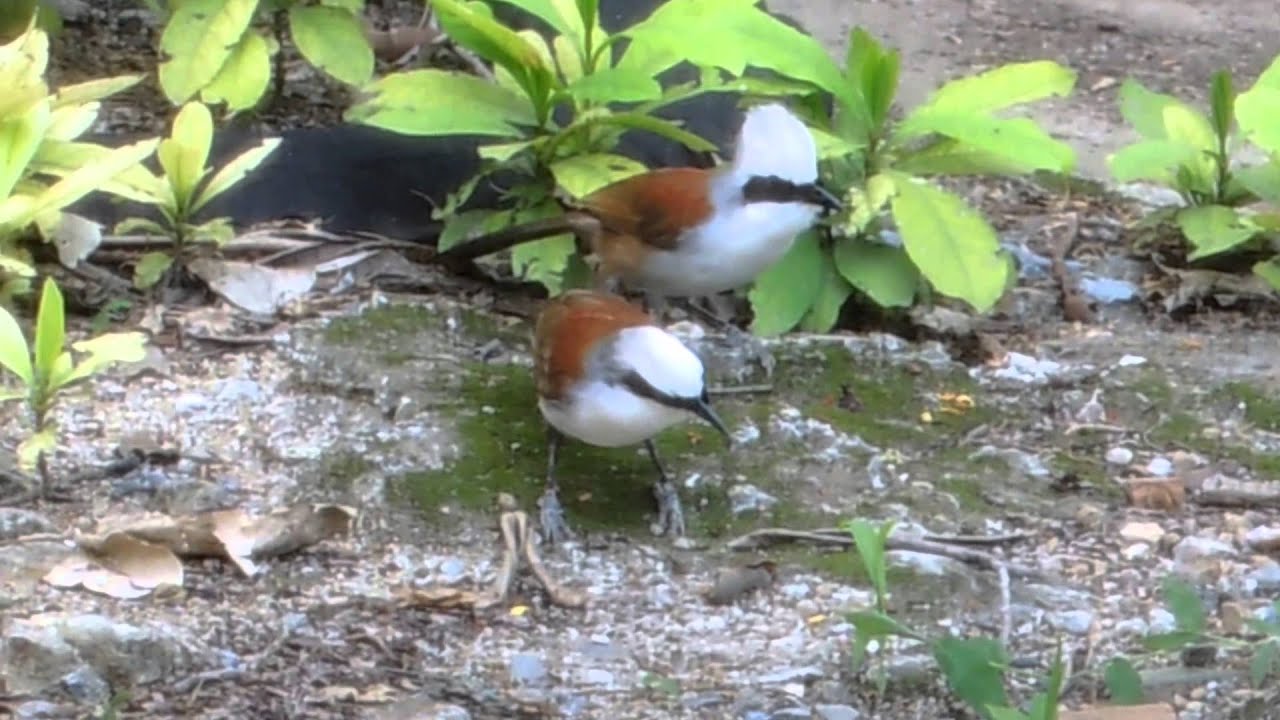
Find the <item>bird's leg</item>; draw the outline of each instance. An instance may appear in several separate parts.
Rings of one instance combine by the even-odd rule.
[[[645,446],[659,476],[654,488],[654,493],[658,503],[659,513],[657,524],[660,534],[666,534],[676,537],[683,536],[685,532],[685,526],[680,498],[675,484],[671,481],[657,455],[656,448],[651,438],[645,442]]]
[[[554,428],[548,425],[548,462],[544,493],[539,502],[541,530],[544,542],[554,544],[567,540],[571,535],[565,517],[563,508],[558,498],[558,486],[555,476],[559,446],[563,436]]]

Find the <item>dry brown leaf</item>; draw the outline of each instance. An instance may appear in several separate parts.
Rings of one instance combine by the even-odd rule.
[[[82,552],[63,561],[49,571],[44,577],[45,582],[56,587],[68,588],[82,586],[91,591],[123,599],[135,599],[143,597],[164,586],[182,586],[184,577],[183,567],[177,556],[167,547],[150,543],[124,533],[114,533],[88,547],[82,546]]]
[[[453,588],[441,587],[429,587],[427,588],[405,588],[398,590],[395,594],[401,607],[445,611],[471,610],[475,608],[479,600],[479,595],[475,592]]]
[[[1069,711],[1065,711],[1059,714],[1059,720],[1176,720],[1176,715],[1172,707],[1167,702],[1141,705],[1119,706],[1108,706]]]
[[[769,587],[776,579],[776,564],[766,560],[747,565],[720,569],[713,586],[705,592],[704,597],[709,604],[716,605],[728,604],[753,591]]]
[[[1185,502],[1185,487],[1182,481],[1176,478],[1144,478],[1128,480],[1125,484],[1125,491],[1130,503],[1135,507],[1151,510],[1171,512],[1181,509]]]

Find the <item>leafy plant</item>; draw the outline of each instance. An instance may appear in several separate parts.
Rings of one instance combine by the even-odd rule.
[[[140,165],[117,177],[112,186],[117,193],[156,207],[163,217],[163,223],[143,218],[127,218],[117,225],[115,232],[119,234],[140,233],[171,238],[175,252],[155,251],[143,255],[135,267],[134,283],[139,289],[153,286],[171,266],[176,258],[181,258],[192,244],[207,243],[221,245],[233,237],[233,228],[229,218],[220,217],[196,224],[192,218],[211,201],[231,188],[265,160],[281,142],[280,138],[271,138],[237,156],[210,178],[207,163],[213,137],[213,121],[207,106],[195,101],[185,104],[175,118],[170,136],[160,142],[157,154],[162,172],[156,176]]]
[[[823,178],[828,187],[843,190],[850,209],[831,223],[829,241],[813,238],[797,242],[792,251],[758,279],[750,295],[758,334],[774,334],[799,326],[811,331],[826,331],[835,324],[841,307],[855,288],[883,307],[905,307],[930,290],[964,300],[981,312],[993,307],[1014,279],[1010,261],[999,248],[996,233],[982,215],[959,197],[928,180],[939,177],[986,174],[1009,175],[1038,171],[1069,172],[1075,164],[1074,150],[1050,136],[1031,119],[1000,117],[1000,111],[1053,96],[1065,96],[1074,88],[1076,72],[1049,61],[1010,64],[945,84],[896,123],[889,117],[897,89],[900,64],[899,52],[885,49],[862,28],[852,30],[844,69],[806,80],[833,98],[833,112],[827,113],[818,94],[808,93],[809,118],[820,141]],[[891,225],[901,240],[889,242]]]
[[[1273,256],[1254,265],[1254,271],[1280,290],[1280,262],[1268,244],[1280,231],[1280,125],[1280,58],[1276,58],[1247,91],[1237,94],[1229,70],[1218,71],[1211,80],[1209,116],[1172,96],[1151,91],[1130,78],[1120,88],[1120,112],[1143,138],[1108,157],[1109,168],[1117,182],[1150,181],[1177,191],[1183,203],[1182,207],[1157,211],[1143,221],[1150,226],[1172,220],[1190,245],[1189,261],[1241,250],[1260,250]],[[1232,160],[1232,154],[1250,142],[1266,154],[1267,162],[1242,166]],[[1271,205],[1262,211],[1250,207],[1260,201]]]
[[[286,30],[303,58],[326,74],[350,86],[359,87],[371,79],[375,67],[373,51],[366,38],[361,15],[365,0],[321,0],[317,3],[294,0],[169,0],[167,21],[160,42],[160,52],[167,58],[159,67],[159,82],[166,96],[177,106],[197,97],[209,104],[225,103],[229,110],[238,111],[254,107],[266,92],[273,78],[272,57],[278,53]],[[148,5],[158,9],[156,1],[148,0]],[[277,82],[283,81],[277,68]]]
[[[447,248],[470,235],[563,212],[555,197],[557,189],[576,199],[604,185],[646,170],[643,165],[613,152],[627,129],[657,133],[699,152],[717,149],[709,142],[652,113],[665,106],[701,93],[740,91],[751,84],[740,77],[748,65],[807,78],[832,65],[818,42],[774,18],[750,0],[669,0],[644,21],[613,35],[606,33],[598,22],[597,0],[499,0],[541,18],[554,30],[550,42],[533,30],[515,32],[495,19],[489,4],[456,0],[438,0],[432,3],[444,30],[459,44],[494,64],[495,80],[433,68],[394,74],[372,83],[370,98],[349,110],[347,119],[417,136],[478,135],[494,139],[479,149],[483,169],[451,195],[435,216],[447,222],[439,246]],[[566,235],[520,245],[511,252],[515,274],[544,284],[552,293],[580,278],[574,242]],[[499,209],[461,210],[479,183],[499,172],[512,178]],[[684,60],[703,69],[698,80],[664,89],[654,77]]]
[[[46,457],[57,445],[56,429],[51,413],[60,394],[75,384],[100,372],[115,362],[136,362],[144,357],[145,335],[137,332],[105,334],[70,345],[79,358],[78,362],[66,348],[64,299],[57,285],[51,278],[46,278],[36,318],[34,341],[29,345],[14,317],[5,308],[0,308],[0,365],[14,375],[21,383],[20,389],[0,393],[0,400],[25,400],[32,422],[32,432],[18,449],[19,464],[24,471],[39,470],[40,496],[44,493],[48,480]]]
[[[65,87],[53,93],[43,79],[48,61],[48,35],[31,21],[24,32],[0,50],[0,144],[0,303],[29,290],[34,271],[32,256],[20,243],[33,226],[47,240],[63,227],[63,209],[94,190],[108,189],[113,178],[153,153],[158,141],[148,140],[113,150],[77,140],[96,120],[101,99],[132,86],[140,80],[140,76],[124,76],[97,80]]]

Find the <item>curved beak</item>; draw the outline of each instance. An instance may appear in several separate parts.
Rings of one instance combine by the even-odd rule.
[[[711,407],[705,391],[703,395],[691,404],[690,408],[696,415],[710,424],[724,436],[727,443],[731,444],[732,439],[729,432],[723,422]]]
[[[815,183],[812,185],[813,191],[813,202],[821,206],[825,211],[832,212],[838,212],[844,210],[844,203],[831,192],[820,184]]]

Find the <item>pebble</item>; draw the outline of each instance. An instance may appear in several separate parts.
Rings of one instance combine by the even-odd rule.
[[[513,683],[525,685],[533,685],[542,683],[547,677],[546,665],[540,656],[528,653],[519,653],[512,656],[509,667],[510,676]]]
[[[1245,544],[1253,550],[1264,553],[1270,553],[1280,550],[1280,528],[1269,526],[1259,526],[1248,531],[1245,536]]]
[[[0,507],[0,540],[11,540],[22,536],[39,533],[52,533],[57,531],[56,526],[46,517],[40,513],[22,508]]]
[[[728,490],[728,494],[731,504],[732,512],[736,515],[766,510],[778,503],[777,498],[761,490],[752,484],[736,484]]]
[[[1125,547],[1122,551],[1122,555],[1126,560],[1133,561],[1146,558],[1151,554],[1151,544],[1139,542]]]
[[[812,589],[808,583],[790,583],[785,585],[779,586],[778,591],[783,595],[792,599],[802,599],[808,597],[812,593]]]
[[[1129,522],[1120,529],[1119,533],[1120,537],[1126,540],[1156,544],[1165,535],[1165,531],[1158,523],[1150,522]]]
[[[1150,475],[1160,477],[1168,477],[1173,473],[1174,467],[1172,462],[1168,458],[1160,457],[1155,457],[1150,460],[1146,466],[1146,470]]]
[[[1130,464],[1134,458],[1134,454],[1132,450],[1124,447],[1113,447],[1108,450],[1105,455],[1106,462],[1113,465],[1126,466]]]
[[[1204,559],[1219,558],[1228,558],[1236,555],[1236,550],[1232,545],[1216,539],[1193,536],[1189,536],[1182,539],[1173,549],[1174,563],[1183,565]]]
[[[1158,634],[1173,632],[1176,627],[1176,619],[1172,613],[1165,609],[1157,607],[1150,610],[1148,614],[1148,622],[1151,633]]]
[[[776,670],[759,676],[755,681],[760,684],[783,684],[792,682],[816,679],[822,677],[824,673],[819,667],[810,665]]]
[[[467,575],[467,568],[466,563],[457,558],[449,558],[442,562],[439,568],[442,581],[447,584],[452,584],[461,581]]]
[[[860,720],[861,713],[853,707],[846,705],[836,705],[818,704],[814,709],[818,717],[824,720]]]
[[[591,685],[606,686],[613,686],[615,683],[615,676],[613,672],[604,669],[596,668],[590,668],[585,671],[583,678],[586,683]]]
[[[802,720],[813,717],[812,712],[808,708],[802,707],[794,707],[780,710],[769,716],[771,720]]]
[[[1087,635],[1094,622],[1094,613],[1084,610],[1074,610],[1054,614],[1050,616],[1050,621],[1055,628],[1074,635],[1081,636]]]
[[[209,399],[202,395],[197,393],[188,392],[180,395],[174,399],[173,404],[174,412],[180,415],[190,415],[205,409],[209,406]]]
[[[1147,622],[1140,618],[1129,618],[1116,623],[1113,628],[1114,633],[1120,636],[1143,636],[1147,635],[1149,630]]]
[[[1263,593],[1269,594],[1273,594],[1280,589],[1280,563],[1273,561],[1269,561],[1250,573],[1249,578],[1253,580],[1258,590]]]

